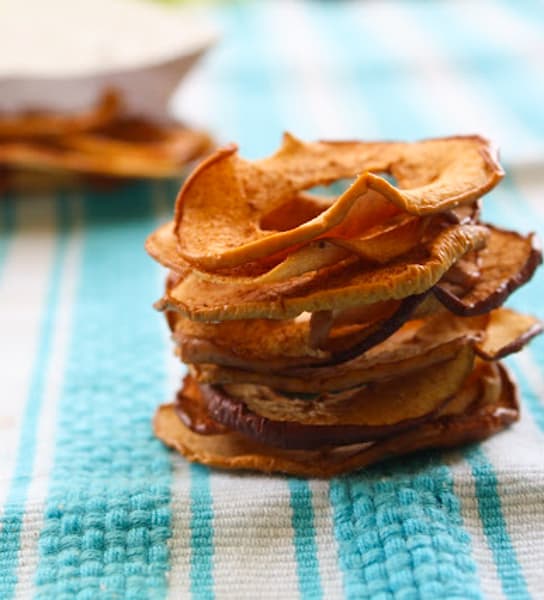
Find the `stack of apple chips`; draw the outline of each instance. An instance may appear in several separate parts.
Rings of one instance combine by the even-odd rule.
[[[35,182],[50,181],[39,177],[63,177],[138,178],[157,178],[179,176],[188,162],[201,157],[211,150],[211,139],[203,132],[190,129],[179,123],[153,120],[127,112],[119,93],[107,90],[96,105],[78,113],[57,113],[35,110],[9,114],[0,114],[0,166],[3,186],[16,189],[28,187]]]
[[[508,295],[530,278],[542,259],[534,235],[525,236],[484,224],[479,219],[479,199],[499,182],[503,173],[487,140],[474,136],[424,140],[416,143],[386,142],[302,142],[286,134],[281,148],[271,157],[251,162],[240,158],[234,145],[220,150],[197,167],[182,188],[177,199],[174,220],[155,231],[147,241],[147,251],[170,270],[164,295],[157,305],[166,315],[179,356],[190,368],[174,403],[160,406],[155,419],[156,435],[192,460],[220,467],[277,471],[310,476],[329,476],[420,449],[449,447],[489,436],[518,419],[519,411],[515,385],[499,359],[518,350],[543,328],[536,319],[501,307]],[[316,191],[318,187],[349,180],[346,190],[334,196]]]

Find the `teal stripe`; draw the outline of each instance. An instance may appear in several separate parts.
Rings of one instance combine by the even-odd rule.
[[[454,494],[451,471],[436,459],[436,455],[428,454],[417,458],[406,458],[331,481],[331,500],[334,510],[335,528],[339,546],[340,564],[344,572],[344,590],[347,599],[372,598],[416,598],[433,600],[437,598],[482,598],[475,563],[471,556],[471,539],[463,527],[458,497]]]
[[[292,525],[294,533],[295,556],[297,563],[297,573],[301,599],[318,600],[323,597],[317,552],[314,512],[312,502],[312,491],[307,481],[291,478],[288,481],[290,493],[290,504],[292,511]]]
[[[12,197],[0,198],[0,209],[1,213],[0,218],[0,277],[1,279],[3,267],[5,263],[11,241],[12,241],[15,230],[15,203]]]
[[[530,598],[525,579],[509,534],[507,524],[503,515],[500,496],[498,488],[498,478],[492,466],[481,447],[472,447],[463,453],[470,466],[475,482],[475,490],[478,503],[478,510],[488,544],[491,550],[505,596],[519,600]]]
[[[164,344],[160,319],[154,318],[150,307],[155,295],[156,267],[141,249],[145,238],[155,225],[147,183],[114,189],[109,193],[85,195],[83,205],[85,226],[80,271],[74,306],[69,348],[59,405],[54,462],[39,545],[39,563],[36,576],[37,598],[41,600],[72,598],[163,598],[166,591],[166,575],[169,565],[167,540],[171,535],[171,509],[170,504],[171,466],[168,452],[154,436],[150,425],[155,406],[164,396]]]
[[[215,598],[213,576],[214,542],[213,517],[213,501],[210,488],[210,474],[208,468],[198,464],[191,464],[191,488],[190,492],[191,502],[191,520],[190,524],[191,536],[191,562],[190,577],[191,583],[190,588],[192,596],[196,600],[211,600]]]
[[[17,569],[19,562],[20,539],[28,494],[28,489],[31,482],[36,451],[36,435],[43,402],[46,377],[48,372],[58,312],[57,311],[66,251],[68,230],[70,221],[65,201],[59,200],[56,204],[58,227],[57,241],[44,305],[38,337],[39,341],[33,367],[28,395],[26,401],[18,446],[15,469],[0,522],[0,597],[7,599],[12,597],[17,581]]]

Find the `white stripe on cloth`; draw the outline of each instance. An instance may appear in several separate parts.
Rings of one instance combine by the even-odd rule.
[[[404,67],[424,74],[425,87],[421,89],[422,111],[438,124],[437,134],[481,133],[503,148],[505,157],[516,160],[520,149],[530,156],[542,150],[542,142],[516,120],[511,112],[504,110],[477,77],[473,77],[469,71],[463,72],[454,64],[453,60],[435,39],[435,34],[423,26],[405,3],[384,3],[372,1],[356,7],[359,17],[382,32],[382,43],[386,44]],[[392,31],[395,35],[386,35]]]
[[[191,564],[191,531],[190,527],[191,519],[190,475],[189,463],[182,457],[173,453],[172,458],[173,475],[171,492],[172,528],[172,537],[169,544],[170,554],[170,571],[168,577],[169,584],[168,593],[168,600],[177,600],[190,597],[190,588],[191,580],[190,576]]]
[[[312,500],[314,515],[315,537],[322,591],[322,597],[327,600],[339,599],[344,597],[343,588],[342,573],[338,566],[338,545],[334,531],[333,511],[329,497],[329,482],[321,480],[310,480],[309,484],[312,492]]]
[[[56,309],[57,315],[51,352],[45,382],[43,403],[36,435],[36,449],[31,482],[28,489],[28,501],[22,526],[17,577],[18,582],[15,591],[15,598],[27,598],[33,596],[35,574],[38,562],[38,540],[43,520],[44,507],[49,485],[49,474],[53,466],[58,403],[62,390],[64,369],[72,328],[72,312],[78,276],[82,244],[81,204],[77,198],[71,198],[72,218],[73,225],[68,236],[59,300],[59,304]]]
[[[210,487],[213,500],[214,558],[213,576],[214,580],[214,590],[217,600],[226,599],[254,599],[257,594],[260,599],[299,598],[299,587],[296,562],[288,481],[284,478],[255,474],[224,473],[213,471],[210,475]],[[241,556],[245,564],[240,565]],[[243,502],[239,495],[243,493]]]
[[[6,256],[0,283],[0,355],[2,359],[2,382],[3,396],[0,407],[0,517],[3,511],[10,488],[19,450],[20,435],[40,336],[40,331],[55,248],[55,202],[48,198],[22,198],[17,200],[15,232]]]
[[[483,450],[496,471],[502,511],[510,538],[528,587],[530,597],[541,597],[544,589],[542,577],[542,566],[544,562],[544,548],[541,543],[544,538],[544,504],[542,500],[544,489],[544,469],[541,450],[544,440],[542,432],[536,424],[527,406],[522,406],[522,416],[519,422],[504,432],[487,440],[483,445]]]
[[[451,468],[454,491],[460,502],[460,508],[464,526],[471,537],[472,555],[478,567],[479,580],[483,594],[487,598],[499,600],[504,597],[500,580],[497,573],[493,556],[488,544],[483,528],[479,512],[475,483],[471,467],[458,451],[443,455],[444,462]]]

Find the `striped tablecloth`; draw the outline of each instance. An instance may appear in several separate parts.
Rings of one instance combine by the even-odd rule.
[[[523,396],[523,419],[515,427],[479,446],[405,459],[349,476],[325,481],[218,472],[190,464],[165,449],[152,435],[150,424],[155,405],[171,397],[183,370],[173,359],[164,321],[150,306],[160,294],[164,273],[142,252],[144,237],[171,212],[175,186],[143,184],[102,192],[60,193],[56,196],[0,199],[0,598],[80,599],[149,598],[401,598],[544,598],[544,339],[508,361],[519,380]],[[544,229],[544,4],[536,1],[334,2],[262,1],[220,5],[208,9],[224,32],[221,43],[187,82],[176,100],[178,111],[213,130],[220,141],[239,141],[243,155],[253,157],[273,152],[285,128],[304,138],[412,138],[479,131],[499,143],[509,176],[486,200],[486,217],[521,231]],[[544,317],[544,270],[524,289],[515,294],[510,304]]]

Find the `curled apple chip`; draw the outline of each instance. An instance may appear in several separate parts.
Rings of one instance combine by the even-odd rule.
[[[219,150],[200,165],[187,180],[176,199],[175,228],[181,256],[197,268],[210,271],[242,264],[274,254],[321,237],[344,240],[359,237],[363,232],[401,212],[419,216],[440,213],[475,200],[499,182],[503,174],[488,141],[476,136],[433,139],[413,143],[393,142],[327,142],[305,143],[286,133],[281,149],[272,156],[252,162],[240,158],[234,145]],[[345,178],[354,179],[352,185],[320,213],[302,211],[297,220],[288,219],[286,224],[272,220],[269,215],[290,214],[298,202],[292,202],[300,192]],[[378,174],[387,173],[396,179],[397,187]]]
[[[524,237],[518,233],[489,226],[490,235],[485,248],[477,253],[479,276],[472,286],[463,294],[464,288],[453,285],[449,282],[440,282],[433,291],[440,301],[452,312],[464,316],[483,314],[501,305],[510,294],[530,279],[542,261],[542,255],[538,239],[534,233]]]
[[[190,272],[183,274],[178,284],[166,292],[164,298],[155,305],[162,310],[175,310],[194,320],[215,321],[257,318],[284,319],[292,318],[303,312],[315,312],[323,310],[339,310],[392,299],[400,299],[423,293],[430,289],[459,258],[469,251],[480,248],[485,244],[488,233],[485,227],[469,224],[449,226],[439,231],[429,241],[386,265],[372,266],[365,263],[353,263],[346,267],[336,265],[329,268],[324,281],[323,270],[308,273],[284,282],[258,286],[226,284],[218,285],[201,279]]]
[[[396,456],[405,455],[424,449],[448,448],[467,443],[482,440],[503,429],[519,418],[519,405],[515,386],[504,366],[500,366],[500,396],[493,402],[480,400],[485,394],[480,395],[461,413],[433,418],[406,431],[378,441],[312,450],[287,450],[268,446],[236,432],[207,436],[194,433],[181,422],[172,404],[159,407],[154,420],[155,433],[166,444],[176,449],[189,460],[220,468],[239,470],[254,470],[264,472],[279,472],[306,477],[328,477],[363,468]]]

